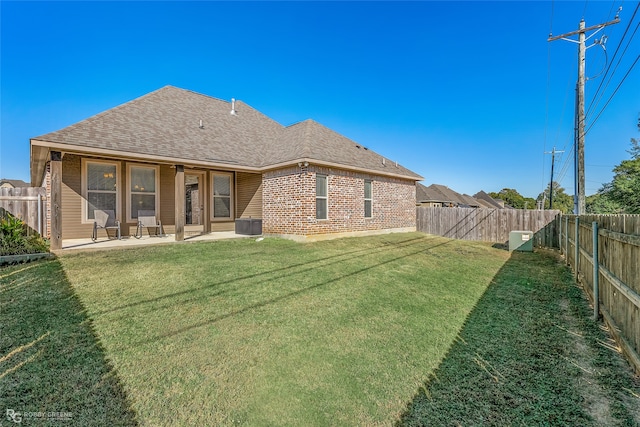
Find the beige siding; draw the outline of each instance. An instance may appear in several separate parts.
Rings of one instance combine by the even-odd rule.
[[[81,171],[81,157],[74,155],[67,154],[63,156],[62,165],[62,239],[90,237],[92,232],[92,224],[82,224],[82,212],[84,200],[82,196]]]
[[[172,233],[174,232],[173,228],[175,224],[175,169],[170,167],[169,165],[160,165],[160,219],[163,225],[171,225],[171,231],[166,227],[164,227],[166,233]]]
[[[255,174],[238,172],[236,175],[236,191],[237,195],[236,200],[236,218],[262,218],[262,174]]]
[[[233,221],[226,221],[224,222],[211,222],[211,231],[213,232],[230,231],[234,231],[235,229],[235,222]]]

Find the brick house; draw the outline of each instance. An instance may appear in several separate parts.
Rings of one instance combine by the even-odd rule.
[[[236,218],[262,218],[263,233],[299,237],[331,233],[349,233],[379,230],[415,230],[416,182],[422,179],[419,175],[310,119],[290,126],[282,126],[241,101],[228,102],[171,86],[167,86],[60,130],[31,139],[31,184],[46,187],[50,206],[52,248],[61,247],[61,239],[90,237],[96,209],[113,210],[122,224],[123,235],[133,235],[137,222],[138,210],[155,210],[167,233],[175,233],[176,240],[183,240],[185,233],[204,233],[233,230]]]

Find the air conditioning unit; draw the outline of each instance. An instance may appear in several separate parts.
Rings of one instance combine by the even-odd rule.
[[[511,231],[509,234],[509,251],[513,251],[515,250],[520,251],[533,252],[533,241],[534,233],[531,231]]]

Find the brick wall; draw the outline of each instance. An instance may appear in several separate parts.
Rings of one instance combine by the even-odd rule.
[[[305,171],[297,167],[276,170],[263,174],[263,233],[268,234],[288,234],[307,235],[415,227],[415,181],[398,179],[344,170],[312,166]],[[328,218],[324,220],[316,220],[316,174],[327,175],[328,197]],[[364,218],[364,180],[372,180],[372,218]]]

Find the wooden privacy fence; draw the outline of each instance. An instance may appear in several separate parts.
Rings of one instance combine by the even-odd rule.
[[[592,302],[597,301],[594,305],[594,318],[599,318],[600,312],[607,323],[620,346],[637,371],[640,371],[640,215],[567,215],[562,218],[561,235],[561,250],[568,265],[571,265],[577,280],[581,283]]]
[[[417,207],[416,228],[422,232],[456,239],[484,241],[500,243],[508,243],[510,231],[523,230],[534,232],[534,246],[558,247],[558,232],[560,211],[551,210],[482,209],[464,208]]]
[[[22,188],[0,188],[0,214],[4,215],[3,212],[7,212],[25,222],[32,231],[36,231],[43,236],[47,236],[47,211],[46,192],[45,188],[39,187],[24,187]]]

